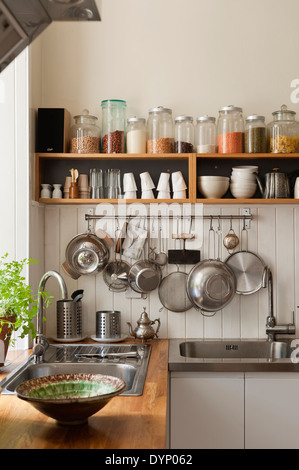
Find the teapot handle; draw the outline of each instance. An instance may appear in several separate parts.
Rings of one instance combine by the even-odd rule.
[[[152,321],[151,322],[152,325],[156,323],[157,321],[158,325],[155,332],[155,336],[158,337],[157,334],[160,328],[160,319],[156,319]]]

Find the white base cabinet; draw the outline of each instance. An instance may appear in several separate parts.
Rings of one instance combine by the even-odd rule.
[[[299,449],[299,373],[248,373],[170,372],[170,402],[169,445],[171,449]]]
[[[245,378],[245,448],[250,449],[299,449],[299,374],[295,373],[246,373]]]
[[[228,373],[172,372],[170,382],[170,449],[231,449],[244,448],[244,373]]]

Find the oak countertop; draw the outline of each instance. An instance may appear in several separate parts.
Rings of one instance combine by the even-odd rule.
[[[168,340],[160,339],[151,342],[152,350],[143,395],[136,397],[119,396],[112,399],[102,410],[90,417],[87,424],[76,426],[68,426],[58,425],[56,421],[42,414],[26,402],[13,395],[0,395],[0,449],[164,449],[166,444],[167,396],[168,352]],[[13,352],[7,357],[12,361],[12,365],[0,371],[0,381],[16,365],[27,357],[28,351]]]

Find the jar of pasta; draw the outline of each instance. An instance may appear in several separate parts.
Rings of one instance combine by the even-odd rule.
[[[294,111],[288,110],[286,105],[282,105],[280,110],[276,111],[272,113],[273,117],[273,121],[267,125],[268,137],[268,147],[270,153],[299,153],[299,122],[295,120],[296,113]]]

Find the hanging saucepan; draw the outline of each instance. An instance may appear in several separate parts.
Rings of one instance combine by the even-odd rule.
[[[227,258],[225,262],[234,272],[237,280],[236,292],[237,294],[246,295],[253,294],[265,286],[265,279],[267,268],[263,260],[259,256],[252,252],[248,251],[247,232],[245,225],[245,220],[244,218],[243,228],[241,234],[241,251],[232,254]],[[244,237],[246,237],[246,247],[244,250]]]
[[[102,271],[108,262],[109,258],[109,251],[105,243],[94,234],[89,231],[87,233],[83,233],[76,236],[71,240],[67,246],[65,255],[66,259],[62,266],[66,273],[74,279],[78,279],[82,275],[95,274]]]
[[[162,276],[161,268],[157,265],[150,261],[144,257],[144,259],[136,262],[132,265],[128,274],[128,281],[130,286],[135,292],[139,293],[146,294],[154,290],[159,286]],[[144,247],[143,249],[143,256],[144,254]]]
[[[234,273],[230,267],[218,259],[208,259],[200,262],[193,267],[188,275],[187,284],[187,293],[194,306],[205,316],[212,316],[230,303],[234,296],[236,291],[236,278]],[[209,254],[210,252],[210,240],[211,236],[215,237],[215,233],[212,224],[212,217],[209,232]],[[214,312],[212,315],[208,315],[204,312]]]

